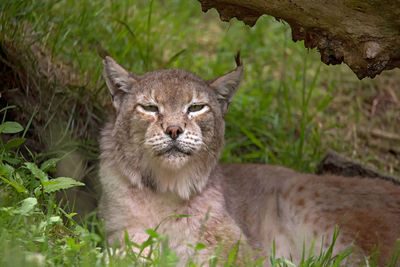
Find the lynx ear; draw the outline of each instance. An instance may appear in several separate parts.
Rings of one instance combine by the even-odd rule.
[[[243,68],[242,64],[240,60],[240,53],[238,53],[235,59],[236,59],[237,67],[232,71],[212,80],[208,81],[209,86],[214,89],[218,97],[218,100],[220,103],[223,114],[225,114],[232,100],[238,89],[243,76]]]
[[[133,84],[137,82],[137,78],[135,77],[129,72],[115,61],[114,59],[109,56],[105,56],[103,61],[104,71],[104,76],[112,97],[114,108],[118,109],[122,99],[125,94],[129,92]]]

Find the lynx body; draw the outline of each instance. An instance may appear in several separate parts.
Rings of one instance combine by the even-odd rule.
[[[355,261],[370,253],[373,246],[380,247],[382,263],[389,257],[394,248],[396,238],[400,237],[400,187],[386,181],[363,178],[346,178],[334,176],[319,176],[302,174],[279,166],[239,164],[218,164],[224,137],[224,115],[239,86],[243,72],[240,62],[235,70],[210,81],[205,81],[192,73],[182,70],[161,70],[138,76],[127,71],[108,56],[103,60],[106,83],[112,95],[115,113],[102,132],[101,147],[100,180],[103,192],[100,203],[100,212],[105,221],[106,231],[109,241],[122,240],[126,230],[135,242],[140,243],[148,238],[143,229],[154,228],[161,223],[159,231],[169,236],[169,245],[181,259],[180,264],[184,265],[187,259],[193,256],[193,251],[187,244],[205,243],[208,247],[199,254],[201,263],[214,254],[218,246],[222,246],[222,258],[240,240],[247,241],[252,249],[259,249],[262,255],[268,256],[274,240],[276,244],[276,256],[291,257],[295,263],[299,262],[304,247],[309,249],[315,240],[315,251],[329,246],[334,229],[338,225],[341,232],[334,250],[341,251],[352,244],[357,251],[354,255]],[[173,214],[185,214],[194,216],[164,219]]]
[[[103,63],[106,81],[112,95],[115,115],[102,132],[101,145],[100,181],[102,186],[102,195],[100,203],[100,212],[105,221],[106,232],[111,243],[117,240],[123,240],[125,230],[137,244],[144,242],[148,237],[143,229],[156,227],[160,224],[159,232],[169,235],[169,245],[181,259],[181,266],[194,252],[186,243],[195,245],[199,242],[205,244],[206,248],[200,251],[199,260],[203,262],[216,253],[220,244],[222,248],[221,257],[226,256],[236,243],[245,238],[237,224],[228,213],[221,186],[221,174],[217,165],[224,138],[224,124],[223,115],[226,111],[232,96],[237,89],[242,75],[242,66],[238,66],[236,70],[208,83],[191,73],[183,70],[164,70],[148,73],[142,76],[136,76],[126,71],[111,58],[107,56]],[[165,218],[171,215],[190,215],[190,217]]]

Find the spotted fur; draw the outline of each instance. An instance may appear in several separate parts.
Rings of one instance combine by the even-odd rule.
[[[299,173],[283,167],[266,165],[242,164],[218,164],[224,137],[224,116],[231,101],[239,86],[243,71],[239,61],[239,66],[233,71],[208,82],[187,71],[174,69],[157,71],[138,76],[127,71],[108,56],[104,61],[105,79],[112,95],[115,114],[102,131],[101,146],[100,180],[103,190],[99,211],[104,219],[109,242],[122,239],[126,230],[135,242],[141,243],[147,239],[144,228],[154,228],[162,222],[159,231],[170,236],[169,245],[181,258],[180,266],[195,253],[185,244],[201,242],[208,246],[200,254],[200,261],[204,261],[222,245],[225,256],[238,240],[247,241],[251,248],[261,251],[256,256],[269,256],[274,242],[276,246],[276,256],[290,258],[296,263],[300,261],[304,247],[308,251],[314,242],[314,254],[329,247],[335,227],[339,227],[339,236],[333,253],[342,251],[350,246],[355,252],[351,259],[354,264],[360,262],[375,249],[380,251],[380,265],[384,264],[390,257],[395,247],[396,239],[400,238],[400,187],[389,181],[357,177],[353,179],[329,175],[321,176]],[[164,219],[173,214],[188,214],[192,217]],[[174,129],[173,135],[167,128]]]

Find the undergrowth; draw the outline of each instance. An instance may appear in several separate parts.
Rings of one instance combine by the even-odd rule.
[[[231,162],[258,162],[285,165],[301,171],[313,172],[325,151],[323,138],[331,129],[345,126],[325,116],[331,112],[328,107],[339,88],[338,81],[345,79],[353,83],[355,78],[345,73],[345,67],[328,67],[321,64],[317,52],[305,50],[302,44],[292,42],[288,26],[269,17],[261,17],[254,28],[250,28],[235,20],[223,24],[214,10],[203,15],[198,1],[160,0],[137,0],[115,1],[85,0],[78,1],[64,0],[41,1],[37,0],[19,1],[4,0],[0,2],[0,70],[8,70],[0,73],[1,91],[8,96],[18,90],[28,101],[18,103],[18,108],[1,107],[2,122],[0,126],[0,266],[41,266],[45,265],[88,266],[122,266],[136,264],[142,266],[174,266],[178,260],[173,252],[166,246],[168,238],[148,228],[149,240],[143,244],[129,244],[124,259],[114,253],[118,247],[107,247],[100,222],[93,212],[77,224],[75,212],[65,207],[67,203],[57,201],[55,192],[83,184],[68,177],[56,177],[60,168],[60,160],[67,158],[65,152],[77,147],[84,158],[94,161],[98,152],[96,148],[96,133],[106,117],[103,107],[109,105],[109,97],[102,75],[101,58],[96,54],[99,45],[128,69],[138,74],[156,69],[173,67],[187,69],[206,79],[211,79],[234,68],[234,54],[240,49],[245,67],[245,76],[238,94],[233,102],[227,115],[226,142],[221,160]],[[350,250],[333,255],[336,233],[329,251],[307,253],[309,248],[305,248],[302,263],[293,263],[288,259],[275,258],[274,250],[271,257],[247,265],[262,266],[267,262],[274,266],[345,266]],[[95,176],[95,163],[79,165],[84,169],[80,177]],[[142,250],[152,247],[153,256],[141,257],[130,248]],[[42,140],[37,149],[28,145],[28,141],[36,138]],[[340,137],[329,141],[336,146],[345,146]],[[232,250],[230,261],[224,266],[232,266],[236,250]],[[376,266],[375,260],[366,259],[363,265]],[[190,244],[197,250],[204,249],[204,244]],[[24,127],[12,120],[17,117],[24,121]],[[214,267],[217,263],[217,258],[213,258],[207,263]],[[11,60],[7,55],[20,56],[18,62]],[[400,256],[396,255],[389,266],[394,266]],[[202,265],[194,260],[189,266]]]
[[[188,69],[207,79],[211,79],[234,68],[233,55],[240,49],[245,67],[245,78],[227,117],[226,146],[222,157],[223,161],[253,161],[286,165],[302,171],[313,171],[323,152],[321,144],[319,127],[314,119],[317,113],[321,113],[331,100],[335,74],[324,72],[324,87],[320,83],[321,70],[327,68],[319,62],[316,52],[311,53],[290,41],[290,31],[286,25],[274,22],[271,18],[261,16],[255,28],[250,28],[235,20],[228,24],[223,24],[218,20],[214,11],[205,15],[201,14],[199,4],[191,1],[133,1],[109,2],[82,0],[77,7],[74,1],[5,1],[2,5],[2,40],[7,42],[18,41],[22,38],[46,48],[47,57],[55,61],[60,61],[80,73],[85,88],[92,94],[103,96],[103,104],[108,104],[107,90],[102,77],[101,58],[96,54],[99,45],[129,70],[141,74],[151,70],[170,67]],[[27,27],[35,34],[23,34]]]

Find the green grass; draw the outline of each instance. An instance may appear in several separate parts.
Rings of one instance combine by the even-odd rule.
[[[221,24],[214,10],[205,15],[201,13],[199,4],[194,1],[136,1],[108,2],[83,0],[77,6],[74,1],[23,1],[15,3],[6,1],[3,5],[3,28],[11,29],[12,33],[6,35],[9,40],[31,37],[23,34],[22,25],[15,26],[15,19],[28,21],[37,37],[33,40],[27,40],[47,48],[50,58],[60,60],[80,73],[84,88],[106,100],[107,92],[101,74],[101,59],[97,55],[96,48],[99,44],[127,68],[139,74],[155,69],[171,67],[188,69],[205,78],[212,78],[234,68],[233,56],[237,50],[241,50],[246,72],[244,80],[227,117],[227,144],[222,157],[222,161],[255,161],[286,165],[302,171],[313,171],[322,155],[322,149],[319,130],[314,119],[317,113],[322,112],[331,99],[335,83],[335,73],[327,74],[315,51],[307,51],[299,44],[294,44],[290,39],[290,31],[287,25],[275,22],[271,17],[261,17],[255,28],[250,28],[237,21]],[[319,83],[322,68],[324,86]]]
[[[65,0],[41,1],[37,0],[17,1],[5,0],[0,2],[0,49],[24,47],[29,54],[31,45],[42,51],[45,59],[56,63],[52,66],[59,75],[55,78],[43,73],[36,61],[24,69],[23,63],[9,67],[28,76],[25,91],[39,95],[41,106],[32,112],[23,107],[16,111],[26,118],[25,130],[19,137],[24,138],[28,128],[42,128],[37,138],[48,140],[45,151],[30,151],[29,146],[6,146],[10,135],[2,132],[0,174],[4,178],[10,165],[14,171],[9,176],[9,182],[0,181],[0,266],[31,266],[56,265],[79,266],[104,266],[108,261],[111,266],[125,266],[135,262],[141,265],[174,265],[177,260],[172,251],[165,247],[167,237],[154,233],[146,244],[136,246],[153,246],[155,258],[139,261],[135,253],[128,251],[125,258],[109,255],[114,248],[105,247],[101,224],[93,214],[78,224],[73,213],[57,202],[53,192],[44,192],[45,183],[27,167],[38,168],[49,158],[78,147],[77,151],[92,161],[97,157],[96,132],[106,117],[103,107],[109,104],[108,92],[103,81],[101,59],[96,52],[98,44],[123,65],[139,75],[155,69],[174,67],[187,69],[208,80],[234,68],[234,54],[240,49],[245,68],[245,75],[240,91],[233,101],[226,119],[226,142],[222,157],[223,162],[258,162],[284,165],[304,172],[313,172],[329,144],[344,151],[352,151],[352,146],[342,143],[342,136],[331,135],[331,130],[343,127],[346,122],[338,122],[331,118],[335,111],[328,108],[336,95],[348,88],[369,86],[370,82],[359,83],[345,66],[329,67],[320,63],[318,52],[304,49],[303,43],[292,43],[289,27],[269,17],[261,17],[255,27],[251,28],[236,20],[226,23],[221,22],[215,9],[203,15],[198,1],[160,0],[149,1],[141,0],[114,1],[84,0],[79,1]],[[299,266],[344,266],[348,251],[333,256],[329,250],[318,255],[307,255]],[[293,266],[288,259],[277,259],[272,256],[269,260],[273,266]],[[83,176],[93,175],[95,169],[88,164]],[[44,169],[46,175],[54,176],[54,168]],[[38,55],[34,53],[26,56],[26,63]],[[351,109],[363,104],[358,99]],[[361,120],[355,115],[354,122],[358,125]],[[42,81],[47,79],[55,79],[50,84]],[[10,63],[1,54],[3,62]],[[372,260],[369,266],[375,266]]]
[[[108,101],[107,92],[101,74],[101,60],[96,51],[99,44],[123,65],[134,72],[141,74],[151,70],[170,67],[188,69],[207,79],[220,75],[234,68],[233,57],[236,51],[241,50],[246,72],[244,80],[227,117],[227,125],[226,147],[222,157],[222,161],[255,161],[286,165],[302,171],[313,171],[323,152],[315,115],[324,111],[332,98],[332,93],[335,87],[335,77],[341,72],[335,71],[326,72],[327,67],[319,63],[317,52],[305,50],[300,43],[296,44],[291,41],[288,25],[274,21],[271,17],[261,17],[256,26],[251,28],[235,20],[229,23],[220,23],[214,10],[204,15],[196,1],[114,1],[108,2],[83,0],[77,6],[74,1],[21,1],[22,8],[12,1],[3,3],[3,13],[9,15],[1,20],[7,24],[16,19],[28,21],[38,38],[33,41],[48,49],[49,57],[60,60],[81,74],[84,87],[92,93],[100,95],[104,102]],[[5,29],[19,29],[16,34],[7,35],[10,40],[21,38],[21,24],[17,27],[5,25]],[[11,7],[16,9],[12,14]]]

